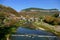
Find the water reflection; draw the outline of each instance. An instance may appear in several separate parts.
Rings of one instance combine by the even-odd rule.
[[[52,35],[52,33],[41,30],[33,30],[25,28],[19,27],[17,30],[16,34],[15,34],[11,36],[11,40],[57,40],[57,39],[56,35],[55,37],[53,33]],[[59,40],[59,39],[58,38],[58,40]]]
[[[31,34],[40,35],[48,35],[53,36],[55,35],[51,33],[46,31],[40,30],[33,30],[25,28],[20,27],[18,28],[16,33],[19,34],[29,34],[33,35]]]
[[[53,38],[53,36],[49,36],[45,37],[44,35],[30,35],[26,34],[28,35],[12,35],[11,40],[57,40],[55,35]]]

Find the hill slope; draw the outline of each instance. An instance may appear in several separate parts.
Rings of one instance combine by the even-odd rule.
[[[17,16],[18,16],[18,12],[15,10],[13,8],[2,5],[0,5],[0,12],[2,12],[8,14],[13,14]]]
[[[19,12],[21,15],[25,15],[34,16],[32,15],[37,16],[43,16],[48,15],[52,15],[56,13],[59,13],[59,10],[57,9],[48,9],[36,8],[27,8],[22,10]]]

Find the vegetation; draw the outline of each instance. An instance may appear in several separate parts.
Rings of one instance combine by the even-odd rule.
[[[50,32],[57,36],[60,36],[60,32],[57,32],[54,28],[54,26],[48,24],[43,22],[34,22],[33,25],[36,25],[34,26],[38,29],[42,28],[49,32]]]
[[[52,25],[60,25],[60,19],[59,14],[55,14],[52,16],[45,16],[44,21],[44,22],[48,23]]]
[[[36,17],[39,17],[40,19],[42,19],[42,23],[40,21],[35,24],[35,22],[32,23],[34,26],[32,26],[39,29],[39,27],[44,28],[46,31],[51,32],[54,34],[60,36],[60,33],[55,30],[54,30],[55,25],[60,25],[60,17],[59,17],[59,13],[57,9],[49,9],[50,10],[50,12],[41,12],[41,11],[39,11],[39,10],[45,10],[45,9],[39,9],[39,8],[27,8],[27,9],[22,10],[22,13],[25,14],[27,13],[27,15],[32,16],[32,15]],[[38,11],[31,11],[31,10],[38,10]],[[53,10],[55,10],[54,12]],[[53,24],[53,27],[52,27]],[[43,24],[45,24],[43,25]],[[24,11],[24,12],[23,12]],[[52,12],[51,11],[52,11]],[[40,23],[39,23],[40,22]],[[38,25],[39,24],[39,25]]]
[[[17,23],[18,21],[17,19],[14,19],[15,17],[17,17],[18,14],[17,14],[17,12],[13,9],[9,7],[7,7],[2,5],[0,5],[0,40],[8,40],[8,38],[10,36],[11,33],[14,33],[17,27],[15,23]],[[16,15],[14,17],[11,16]],[[13,18],[13,19],[12,18]],[[15,24],[15,25],[14,24]]]
[[[52,16],[55,17],[59,17],[59,13],[57,12]]]
[[[10,7],[5,6],[1,5],[0,6],[0,40],[6,40],[7,39],[8,40],[8,37],[13,33],[15,33],[17,28],[21,26],[26,28],[33,29],[39,29],[40,27],[46,30],[46,31],[54,33],[56,35],[60,36],[60,32],[58,32],[54,29],[55,28],[51,26],[54,25],[52,26],[56,25],[60,25],[60,22],[59,13],[54,11],[55,12],[47,12],[35,11],[31,12],[33,11],[29,11],[33,9],[34,10],[44,10],[46,9],[33,8],[31,8],[25,9],[20,12],[19,13],[15,11],[15,10]],[[29,19],[30,17],[34,17],[34,18],[38,17],[40,21],[36,22],[37,21],[32,22],[34,21],[23,20],[19,19],[21,15],[25,17],[27,18],[25,19]],[[55,9],[49,9],[52,10],[57,10]],[[26,12],[23,12],[24,11]],[[56,13],[57,13],[57,14],[56,15]],[[41,22],[41,20],[42,20],[42,21]]]

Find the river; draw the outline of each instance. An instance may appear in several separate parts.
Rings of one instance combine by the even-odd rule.
[[[17,30],[16,34],[12,34],[11,39],[12,40],[57,40],[57,37],[53,34],[49,32],[41,30],[36,30],[30,29],[19,27]]]

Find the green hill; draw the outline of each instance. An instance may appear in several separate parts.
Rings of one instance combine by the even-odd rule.
[[[25,8],[27,9],[23,9],[19,12],[21,16],[22,15],[25,15],[34,16],[32,15],[37,16],[43,16],[48,15],[52,15],[56,13],[59,13],[59,10],[57,9],[48,9],[36,8]]]

